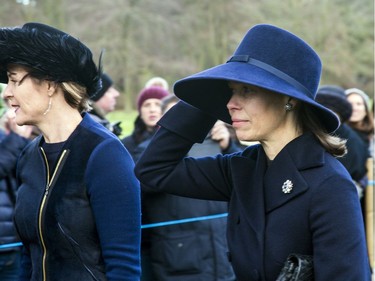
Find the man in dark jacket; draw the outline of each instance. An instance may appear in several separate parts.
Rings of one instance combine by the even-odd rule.
[[[20,263],[20,247],[14,243],[19,241],[14,225],[13,218],[16,195],[15,175],[15,171],[17,159],[22,150],[27,143],[32,131],[32,127],[26,126],[21,127],[17,126],[12,118],[9,115],[5,116],[5,130],[0,130],[0,280],[5,281],[11,281],[16,280],[19,271]]]
[[[120,122],[111,123],[106,117],[107,114],[115,110],[116,102],[117,104],[117,99],[120,95],[119,91],[113,86],[113,81],[108,74],[104,73],[101,78],[102,80],[102,87],[100,91],[92,98],[92,109],[89,113],[93,119],[101,124],[112,132],[118,136],[122,134],[122,129],[120,126]]]
[[[225,216],[228,210],[228,202],[202,200],[177,196],[162,192],[150,192],[146,189],[142,189],[144,198],[144,214],[150,223],[176,221],[185,219],[187,223],[179,223],[147,229],[149,234],[151,262],[155,281],[186,281],[190,280],[199,281],[234,281],[235,277],[227,255],[228,249],[226,238],[226,229],[227,221]],[[201,144],[195,144],[189,152],[188,156],[197,157],[209,155],[226,154],[240,151],[242,147],[232,140],[227,126],[219,120]],[[164,113],[179,100],[176,96],[171,95],[162,99],[162,109]]]

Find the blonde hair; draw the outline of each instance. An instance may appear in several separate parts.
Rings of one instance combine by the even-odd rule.
[[[81,112],[86,112],[92,109],[90,103],[89,97],[88,97],[86,88],[74,82],[63,82],[60,84],[64,93],[64,97],[66,101],[71,107],[76,108]]]

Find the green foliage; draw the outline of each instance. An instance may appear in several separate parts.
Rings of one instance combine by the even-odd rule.
[[[121,121],[122,134],[121,134],[120,138],[122,138],[132,133],[132,132],[134,128],[134,122],[136,118],[138,113],[136,110],[128,111],[121,110],[117,110],[108,114],[108,119],[112,122],[116,122]]]

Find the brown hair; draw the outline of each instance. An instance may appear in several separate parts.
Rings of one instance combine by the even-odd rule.
[[[368,103],[362,95],[356,92],[352,92],[352,93],[347,94],[347,98],[350,95],[355,94],[359,95],[362,99],[365,107],[366,113],[364,119],[358,122],[355,122],[347,121],[348,125],[354,129],[367,135],[368,135],[369,140],[370,139],[374,132],[374,119],[373,114],[370,108]]]
[[[312,132],[318,139],[323,147],[331,154],[336,157],[340,157],[344,156],[347,152],[346,144],[346,140],[340,138],[336,136],[332,133],[331,135],[325,130],[323,125],[317,116],[317,114],[312,107],[304,103],[300,103],[296,109],[297,113],[297,118],[300,125],[304,132]]]

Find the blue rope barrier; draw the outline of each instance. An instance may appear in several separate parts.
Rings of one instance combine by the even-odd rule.
[[[0,250],[3,249],[9,248],[18,247],[22,246],[22,243],[20,242],[14,242],[16,243],[12,243],[0,245]]]
[[[224,214],[218,214],[214,215],[204,216],[192,218],[182,219],[170,221],[156,223],[141,225],[141,229],[157,227],[166,226],[176,224],[186,223],[200,221],[204,220],[215,219],[225,217],[229,214],[226,213],[222,213]],[[22,242],[14,242],[16,243],[12,243],[0,245],[0,250],[10,248],[18,247],[22,246]]]
[[[170,221],[164,222],[155,223],[151,224],[146,224],[141,226],[142,230],[144,228],[148,228],[164,226],[176,224],[185,223],[203,220],[213,219],[225,217],[229,214],[225,213],[224,213],[222,214],[212,215],[199,217],[184,219]]]
[[[141,228],[142,229],[166,226],[176,224],[186,223],[199,221],[213,219],[225,217],[229,214],[225,213],[224,213],[222,214],[204,216],[192,218],[182,219],[164,222],[155,223],[142,225]],[[15,242],[17,243],[13,243],[0,245],[0,250],[3,249],[17,247],[23,246],[21,242]],[[370,180],[369,182],[368,180],[368,186],[374,186],[375,181],[374,180]]]

